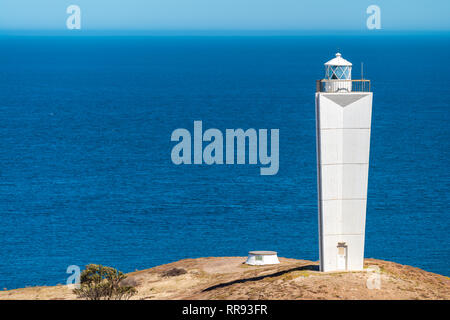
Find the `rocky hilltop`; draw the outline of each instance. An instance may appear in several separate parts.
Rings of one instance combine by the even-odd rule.
[[[210,258],[187,259],[148,269],[129,273],[126,281],[130,284],[135,285],[138,292],[133,299],[450,299],[450,278],[413,267],[386,261],[371,259],[365,259],[365,270],[360,272],[344,272],[322,273],[318,271],[318,263],[313,261],[280,258],[281,264],[268,266],[251,266],[244,264],[246,257],[208,257]],[[77,299],[67,286],[60,285],[51,287],[31,287],[0,292],[0,299]]]

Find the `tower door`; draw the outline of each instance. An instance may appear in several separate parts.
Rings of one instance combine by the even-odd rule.
[[[337,248],[338,249],[337,260],[337,270],[347,270],[347,246],[343,244],[340,243]]]

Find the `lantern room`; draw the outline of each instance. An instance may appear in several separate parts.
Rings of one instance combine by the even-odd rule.
[[[336,53],[336,57],[325,63],[325,79],[330,80],[351,80],[351,75],[352,63],[343,58],[340,53]]]
[[[351,77],[352,63],[343,58],[340,53],[336,53],[336,57],[325,63],[325,78],[323,81],[324,86],[323,89],[324,92],[329,92],[344,93],[352,91],[352,84]]]

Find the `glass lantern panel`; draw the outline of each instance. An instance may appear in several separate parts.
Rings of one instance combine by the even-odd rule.
[[[327,79],[331,79],[332,77],[333,72],[331,67],[327,66],[326,69],[326,77]]]
[[[349,74],[349,68],[347,67],[345,67],[343,74],[343,79],[349,80],[350,79]]]
[[[338,79],[342,79],[343,77],[343,72],[342,67],[337,67],[335,71],[335,73]]]

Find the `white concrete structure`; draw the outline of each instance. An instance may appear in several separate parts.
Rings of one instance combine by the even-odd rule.
[[[370,90],[370,82],[366,80],[351,80],[351,64],[337,53],[336,58],[325,64],[326,72],[325,79],[318,82],[316,97],[316,123],[318,178],[319,236],[320,270],[325,272],[343,270],[363,270],[366,208],[372,104],[372,94]]]
[[[273,251],[250,251],[247,259],[246,264],[253,265],[265,265],[278,264],[280,263],[277,256],[277,252]]]

